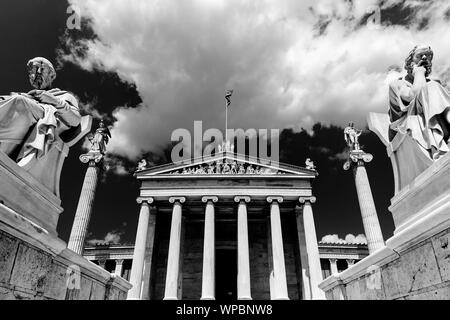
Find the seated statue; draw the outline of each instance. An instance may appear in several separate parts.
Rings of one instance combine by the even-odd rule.
[[[405,76],[395,80],[389,85],[389,114],[383,114],[370,112],[367,120],[370,130],[376,133],[387,149],[387,153],[391,160],[394,175],[395,189],[395,195],[412,182],[418,176],[446,154],[449,150],[450,112],[450,93],[441,85],[440,81],[431,79],[433,52],[429,46],[420,45],[415,47],[409,54],[405,61],[405,68],[407,72]]]
[[[66,91],[51,87],[56,75],[54,67],[47,59],[38,57],[30,60],[28,64],[29,80],[34,89],[26,93],[14,93],[4,96],[0,96],[0,150],[16,162],[19,167],[33,177],[42,185],[59,198],[59,180],[62,167],[70,148],[89,132],[92,124],[92,116],[80,116],[77,101],[73,95]],[[104,145],[100,140],[99,147]]]
[[[77,101],[74,96],[66,91],[55,88],[51,89],[52,82],[57,77],[54,67],[47,59],[38,57],[31,60],[27,64],[30,82],[34,89],[27,93],[13,93],[8,96],[0,96],[0,149],[12,158],[14,153],[19,152],[13,157],[18,161],[31,155],[39,158],[46,154],[55,138],[68,129],[79,125],[81,119]]]
[[[408,134],[413,138],[427,156],[433,161],[438,159],[449,151],[448,143],[450,128],[450,93],[442,86],[440,82],[429,78],[432,70],[432,66],[433,52],[429,46],[420,45],[415,47],[406,58],[405,65],[407,71],[407,75],[390,83],[389,96],[390,107],[389,114],[391,123],[389,127],[389,141],[392,141],[397,133]]]

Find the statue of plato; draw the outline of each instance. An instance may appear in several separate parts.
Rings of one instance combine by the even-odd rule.
[[[78,107],[78,103],[74,96],[68,92],[57,88],[52,88],[52,84],[57,75],[51,62],[44,58],[38,57],[30,60],[27,65],[30,83],[35,88],[27,93],[12,93],[6,96],[0,96],[0,150],[4,152],[11,157],[14,152],[16,161],[30,155],[38,158],[46,154],[56,137],[65,131],[80,124],[81,118]]]

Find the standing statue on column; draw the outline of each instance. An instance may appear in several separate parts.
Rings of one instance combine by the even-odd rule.
[[[103,156],[106,152],[106,146],[109,141],[110,137],[111,139],[111,134],[109,130],[105,125],[103,121],[101,121],[99,125],[99,127],[92,136],[92,134],[87,138],[89,139],[91,144],[90,151],[91,152],[97,153],[101,153]]]
[[[348,126],[344,129],[344,136],[345,140],[351,151],[355,151],[360,150],[359,139],[360,134],[361,136],[362,131],[360,130],[356,130],[354,127],[354,123],[350,122]]]
[[[40,158],[47,154],[53,143],[61,133],[80,124],[81,118],[78,107],[78,103],[74,96],[68,92],[55,88],[51,88],[53,82],[56,77],[56,72],[51,62],[44,58],[38,57],[30,60],[27,65],[30,83],[35,88],[27,93],[12,93],[6,96],[0,96],[0,150],[18,161],[26,157],[30,159],[35,158]]]
[[[389,95],[390,107],[389,114],[391,123],[389,127],[389,141],[392,141],[397,132],[410,135],[420,147],[423,152],[432,160],[436,160],[450,150],[448,146],[450,131],[450,94],[448,90],[441,85],[440,81],[430,79],[429,77],[432,71],[432,60],[434,54],[430,46],[421,45],[414,47],[404,62],[407,75],[394,81],[390,84]]]

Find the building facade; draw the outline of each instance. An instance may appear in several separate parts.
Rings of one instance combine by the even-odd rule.
[[[120,274],[129,280],[133,286],[128,295],[128,299],[153,299],[157,300],[198,299],[210,300],[289,299],[324,299],[324,293],[318,286],[327,270],[326,263],[320,260],[312,207],[315,201],[312,191],[312,183],[317,174],[315,170],[247,157],[224,151],[210,157],[198,159],[186,164],[171,164],[147,169],[142,167],[134,174],[141,183],[140,194],[137,200],[141,206],[135,243],[134,247],[121,246],[104,248],[86,248],[85,255],[88,259],[96,261],[110,271]],[[337,248],[342,251],[342,258],[350,263],[361,258],[358,248],[352,248],[354,253],[344,254],[350,248]],[[334,270],[334,256],[330,255],[325,257],[330,263],[329,271]],[[323,251],[330,250],[330,246],[323,245]]]
[[[331,274],[341,272],[369,255],[368,249],[366,243],[357,244],[339,243],[325,243],[321,241],[318,244],[322,275],[323,279],[328,278]],[[98,245],[85,247],[84,252],[84,257],[93,262],[101,266],[109,272],[122,276],[124,279],[129,280],[133,257],[134,245],[112,245]]]

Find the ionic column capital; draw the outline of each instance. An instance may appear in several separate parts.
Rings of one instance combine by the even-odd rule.
[[[309,204],[314,204],[316,202],[316,198],[315,196],[312,196],[308,197],[299,197],[299,201],[301,204],[305,204],[307,202],[311,203]]]
[[[185,203],[186,199],[185,197],[170,197],[169,200],[170,203],[174,204],[175,202],[184,203]]]
[[[352,166],[352,164],[358,166],[364,166],[364,163],[368,163],[372,161],[373,159],[373,155],[369,153],[367,153],[362,150],[352,150],[354,151],[350,151],[348,159],[344,164],[343,167],[344,170],[349,170]]]
[[[214,203],[218,202],[218,197],[216,196],[203,196],[205,197],[201,197],[203,198],[201,199],[203,203],[207,203],[208,201],[212,201]]]
[[[336,258],[329,258],[328,260],[332,263],[336,263],[338,259]]]
[[[266,198],[267,202],[272,203],[275,201],[275,202],[282,203],[283,201],[283,197],[279,196],[270,196]]]
[[[88,154],[83,154],[79,156],[79,160],[83,163],[89,163],[89,166],[94,166],[99,163],[103,160],[103,155],[100,153],[86,153]]]
[[[136,200],[138,204],[152,204],[154,202],[154,198],[150,197],[138,197]]]
[[[251,199],[249,196],[235,196],[234,199],[234,201],[238,203],[242,201],[246,201],[244,202],[249,203]]]
[[[124,259],[115,259],[116,265],[122,265],[124,261]]]

